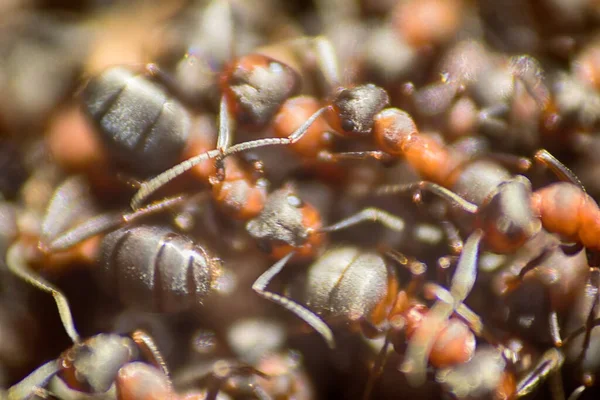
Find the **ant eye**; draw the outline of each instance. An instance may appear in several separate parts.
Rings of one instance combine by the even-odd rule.
[[[354,122],[352,120],[348,119],[343,119],[341,122],[341,126],[344,131],[347,132],[351,132],[354,130],[355,126]]]
[[[287,197],[287,201],[289,205],[294,207],[299,208],[303,207],[304,205],[303,201],[298,196],[294,195],[290,195]]]

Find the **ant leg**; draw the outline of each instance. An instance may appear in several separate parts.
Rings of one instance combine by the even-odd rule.
[[[132,199],[131,204],[132,209],[137,209],[150,195],[163,186],[180,175],[194,167],[196,165],[209,159],[223,159],[233,154],[260,147],[275,145],[287,145],[295,143],[300,140],[312,124],[326,109],[322,107],[310,117],[295,131],[288,138],[273,138],[259,139],[230,146],[224,153],[217,149],[206,152],[184,161],[167,170],[148,181],[142,183],[140,190],[136,193]]]
[[[437,184],[426,181],[420,181],[414,183],[390,185],[381,186],[375,191],[376,195],[386,195],[399,193],[419,191],[422,190],[430,192],[440,197],[452,205],[462,209],[466,212],[473,214],[478,213],[478,207],[464,199],[455,193]]]
[[[8,249],[6,263],[9,270],[15,275],[26,282],[39,289],[48,293],[52,294],[56,303],[61,320],[66,332],[74,343],[80,343],[80,338],[74,324],[68,301],[64,294],[50,283],[40,276],[31,271],[25,263],[26,255],[24,245],[20,243],[15,243]]]
[[[534,160],[539,163],[550,169],[560,180],[564,181],[569,182],[579,187],[584,193],[586,192],[585,188],[577,176],[567,167],[563,164],[546,150],[542,149],[536,152],[534,156]]]
[[[369,377],[363,393],[362,400],[369,400],[370,396],[375,384],[380,376],[383,370],[383,368],[387,359],[388,352],[388,348],[391,340],[391,332],[385,335],[384,343],[382,347],[378,353],[376,357],[375,362],[369,374]]]
[[[535,368],[520,380],[517,385],[517,398],[527,395],[533,392],[545,378],[554,373],[558,372],[558,371],[564,362],[564,356],[557,348],[551,348],[544,353],[536,365]]]
[[[440,224],[446,236],[448,244],[451,250],[454,255],[459,255],[462,251],[464,245],[462,240],[458,229],[455,224],[447,220],[441,220]]]
[[[585,385],[581,385],[575,389],[569,396],[567,400],[578,400],[581,395],[587,388]]]
[[[371,207],[362,210],[357,213],[346,218],[332,225],[321,228],[316,231],[319,233],[323,233],[336,231],[351,227],[364,222],[377,222],[390,229],[401,233],[405,228],[404,220],[390,213],[380,209]]]
[[[217,141],[217,148],[222,154],[232,145],[233,137],[231,133],[231,125],[233,120],[231,117],[229,110],[229,105],[226,96],[223,95],[220,102],[219,115],[219,131]],[[216,176],[219,181],[225,181],[224,157],[217,157],[215,161],[217,171]]]
[[[324,162],[336,163],[345,160],[364,160],[369,158],[381,161],[385,163],[393,161],[395,159],[391,155],[382,151],[369,151],[349,152],[345,152],[333,153],[326,151],[321,151],[318,155],[318,160]]]
[[[441,330],[445,322],[454,312],[469,294],[476,280],[478,254],[479,246],[484,233],[480,230],[475,230],[468,238],[458,262],[451,284],[450,293],[453,300],[449,303],[438,301],[434,304],[415,333],[408,345],[406,352],[406,357],[400,369],[406,374],[407,381],[414,387],[420,386],[425,382],[427,365],[427,361],[437,335]]]
[[[168,368],[164,359],[156,344],[150,335],[145,332],[141,330],[137,330],[132,333],[131,338],[137,345],[147,360],[153,365],[161,370],[166,376],[170,375]]]
[[[323,338],[331,349],[335,348],[335,342],[330,328],[315,313],[300,305],[290,299],[275,293],[265,290],[266,287],[275,276],[282,270],[285,265],[296,252],[291,252],[277,262],[266,271],[253,283],[252,288],[258,295],[279,305],[294,313],[319,333]]]
[[[117,213],[113,212],[105,213],[90,219],[60,235],[48,244],[40,242],[40,249],[46,253],[64,251],[92,237],[118,227],[135,221],[146,216],[150,216],[163,211],[168,208],[181,204],[187,198],[184,196],[177,196],[168,198],[152,203],[146,207],[140,208],[130,213]]]
[[[59,366],[57,360],[51,360],[39,367],[22,380],[8,389],[7,394],[7,400],[20,400],[30,398],[28,397],[37,391],[35,390],[45,387],[51,378],[57,374],[59,370]]]
[[[563,341],[561,337],[560,330],[560,326],[559,324],[557,312],[553,310],[549,315],[549,332],[554,343],[555,347],[560,347],[563,345]]]
[[[340,85],[340,72],[336,52],[333,45],[330,40],[323,36],[319,36],[313,39],[313,43],[319,68],[322,71],[330,92]]]
[[[410,260],[402,253],[396,250],[388,248],[384,245],[378,249],[381,253],[390,258],[410,273],[410,280],[404,290],[408,298],[412,298],[418,294],[425,284],[427,269],[427,265],[417,260]]]

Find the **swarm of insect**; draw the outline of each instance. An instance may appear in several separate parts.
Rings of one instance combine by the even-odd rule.
[[[596,1],[336,0],[285,2],[274,0],[201,0],[164,2],[92,1],[35,2],[14,0],[0,8],[0,167],[0,399],[323,399],[591,399],[599,396],[600,358],[600,217],[596,151],[600,126],[600,54],[597,30],[600,15]]]

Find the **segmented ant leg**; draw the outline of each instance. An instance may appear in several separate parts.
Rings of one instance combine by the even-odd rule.
[[[92,237],[135,221],[144,217],[150,216],[164,211],[164,210],[181,204],[187,198],[184,196],[177,196],[164,199],[153,203],[145,207],[136,210],[130,213],[117,213],[113,212],[105,213],[90,219],[60,235],[47,244],[40,241],[39,247],[43,251],[48,253],[64,251]]]
[[[45,387],[51,378],[57,374],[59,370],[59,366],[57,360],[51,360],[39,367],[22,380],[8,389],[7,394],[7,400],[20,400],[29,398],[36,390]]]
[[[288,298],[266,290],[265,289],[273,278],[281,271],[287,262],[291,259],[295,252],[291,252],[277,262],[266,271],[253,283],[252,288],[258,294],[262,297],[275,303],[283,307],[292,312],[304,321],[319,333],[323,338],[331,349],[335,348],[335,341],[331,330],[322,319],[318,317],[315,313],[300,305]]]
[[[334,163],[339,162],[343,160],[362,160],[370,158],[381,161],[387,163],[393,161],[394,157],[389,154],[382,151],[370,151],[350,152],[346,152],[332,153],[327,151],[323,151],[318,154],[318,160],[324,162],[329,162]]]
[[[209,159],[219,158],[224,158],[233,154],[260,147],[275,145],[287,145],[295,143],[302,138],[310,126],[326,109],[322,108],[317,111],[309,118],[295,131],[288,138],[272,138],[260,139],[237,144],[230,147],[223,153],[219,150],[212,150],[189,159],[165,171],[154,178],[142,184],[140,190],[136,193],[132,199],[131,204],[132,209],[138,209],[143,202],[154,192],[175,178],[194,167],[196,165]]]
[[[141,330],[136,330],[131,334],[132,339],[137,345],[148,361],[153,365],[161,370],[166,376],[170,375],[168,368],[164,359],[156,344],[150,335],[145,332]]]
[[[448,286],[450,281],[449,276],[449,272],[452,265],[455,265],[457,258],[456,256],[445,256],[438,258],[436,263],[437,281]]]
[[[217,149],[222,153],[231,146],[233,139],[231,132],[231,125],[233,120],[231,117],[229,110],[229,104],[226,96],[223,95],[220,102],[219,117],[219,131],[217,141]],[[225,180],[224,157],[217,157],[215,161],[216,169],[216,176],[218,180],[223,181]]]
[[[39,289],[48,293],[52,294],[56,303],[61,320],[66,332],[74,343],[80,343],[80,337],[75,328],[68,301],[64,294],[50,283],[40,276],[31,271],[24,261],[28,258],[23,244],[17,242],[10,247],[7,253],[6,263],[9,270],[15,275],[26,282]]]
[[[585,188],[579,179],[572,171],[553,156],[545,149],[541,149],[536,152],[534,156],[534,160],[539,163],[550,169],[560,180],[564,181],[569,182],[577,186],[584,192],[586,192]]]
[[[585,385],[581,385],[575,389],[569,396],[567,400],[578,400],[579,398],[582,394],[587,388]]]
[[[381,253],[395,261],[399,265],[407,270],[410,274],[410,280],[409,282],[404,290],[408,298],[412,298],[420,292],[425,283],[427,270],[427,265],[417,260],[410,260],[402,253],[394,249],[380,248]]]
[[[369,374],[369,377],[363,393],[362,400],[368,400],[375,385],[383,370],[383,368],[387,359],[388,352],[388,348],[391,340],[391,332],[385,335],[384,343],[381,348],[376,357],[375,362]]]
[[[448,244],[453,254],[458,255],[462,252],[463,246],[464,245],[462,240],[458,229],[455,224],[451,222],[446,220],[441,220],[440,224],[446,236]]]
[[[389,229],[399,232],[403,232],[405,225],[404,220],[390,213],[380,209],[371,207],[362,210],[357,213],[346,218],[334,224],[324,227],[318,229],[317,232],[322,233],[337,231],[343,229],[365,222],[376,222],[381,224]]]
[[[325,78],[329,91],[331,91],[340,86],[340,72],[336,52],[332,43],[324,36],[319,36],[313,39],[313,43],[319,68],[322,72]]]
[[[557,348],[551,348],[544,353],[534,368],[517,383],[517,397],[519,398],[531,393],[551,374],[558,372],[558,371],[564,362],[564,356]]]
[[[563,345],[563,341],[561,337],[560,331],[560,327],[556,311],[552,310],[549,315],[549,332],[552,339],[556,347],[560,347]]]
[[[379,187],[375,192],[378,195],[385,195],[409,192],[414,192],[420,190],[428,191],[440,197],[452,205],[462,209],[467,212],[475,215],[479,209],[476,205],[469,202],[453,192],[437,184],[426,181],[420,181],[413,183],[405,184],[387,185]]]
[[[484,233],[480,230],[475,230],[468,238],[458,262],[451,284],[450,293],[453,299],[450,303],[438,301],[432,307],[408,344],[405,359],[400,369],[406,374],[407,381],[413,386],[417,387],[425,383],[427,365],[427,361],[435,340],[442,328],[444,323],[454,312],[469,294],[475,282],[477,274],[477,263],[479,246]]]

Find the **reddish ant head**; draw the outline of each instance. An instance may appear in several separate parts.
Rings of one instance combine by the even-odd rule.
[[[222,74],[220,82],[221,90],[228,101],[231,112],[239,123],[246,126],[257,127],[265,126],[270,120],[285,100],[295,95],[299,90],[301,81],[298,73],[288,66],[268,56],[257,54],[250,54],[239,59]]]
[[[138,351],[134,344],[129,338],[107,334],[99,334],[82,343],[75,345],[61,355],[59,363],[61,368],[58,374],[72,389],[89,393],[104,393],[111,387],[120,368],[124,365],[137,357]]]
[[[260,215],[247,223],[246,228],[249,234],[258,241],[260,247],[271,254],[275,258],[281,258],[290,252],[295,250],[300,257],[308,257],[313,255],[316,250],[322,244],[323,238],[316,232],[322,225],[320,214],[313,206],[301,200],[291,185],[287,186],[274,192],[269,196],[264,208]]]
[[[513,179],[500,184],[497,188],[488,198],[481,207],[478,217],[478,226],[484,230],[486,243],[490,250],[494,252],[506,254],[517,250],[529,239],[541,229],[541,224],[534,214],[530,204],[531,194],[530,184],[524,179]]]
[[[341,89],[336,95],[327,110],[326,115],[329,124],[340,134],[351,136],[366,136],[370,134],[373,128],[374,119],[377,114],[389,104],[389,96],[385,90],[373,84],[367,84],[349,88]]]

